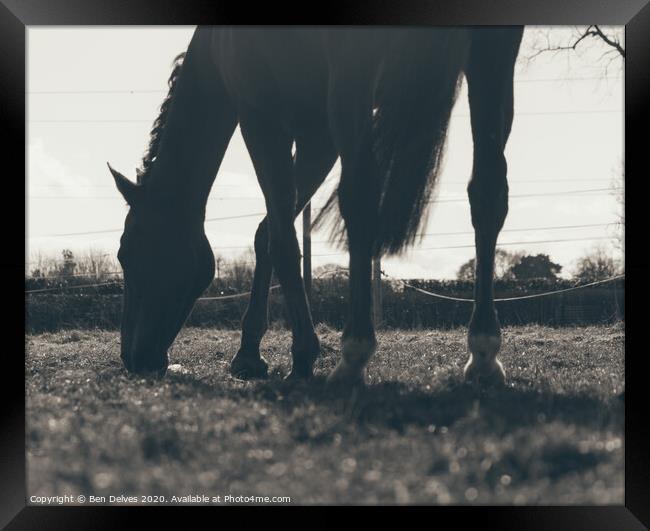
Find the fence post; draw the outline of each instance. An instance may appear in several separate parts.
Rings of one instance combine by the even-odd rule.
[[[309,201],[304,208],[302,213],[303,229],[303,278],[306,295],[311,307],[312,298],[311,294],[312,280],[311,251],[311,204]]]
[[[216,279],[219,280],[220,280],[220,266],[222,259],[220,256],[217,256],[215,260],[216,270]]]
[[[614,296],[615,310],[615,317],[616,321],[621,321],[622,317],[620,307],[618,296],[618,281],[615,281],[610,283],[611,284]]]
[[[379,328],[382,324],[383,318],[382,310],[381,277],[381,261],[379,257],[373,259],[372,264],[372,289],[373,311],[373,319],[375,328]]]

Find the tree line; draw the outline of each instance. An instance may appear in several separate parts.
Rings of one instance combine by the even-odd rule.
[[[59,259],[38,254],[27,269],[28,284],[46,284],[48,280],[71,280],[75,278],[103,280],[107,280],[121,274],[121,267],[111,255],[93,249],[77,256],[70,249],[63,249]],[[548,254],[528,254],[524,251],[508,251],[497,247],[495,254],[495,280],[516,281],[544,280],[549,281],[559,280],[564,266],[553,261]],[[623,270],[623,263],[602,247],[595,247],[577,260],[571,272],[571,279],[586,283],[605,279],[621,274]],[[214,258],[218,266],[215,272],[216,283],[223,286],[227,285],[234,289],[249,289],[255,262],[254,252],[249,250],[236,258],[228,260],[218,255]],[[315,267],[312,275],[316,278],[345,275],[345,271],[335,263]],[[470,282],[474,280],[475,257],[460,265],[456,275],[456,280]]]

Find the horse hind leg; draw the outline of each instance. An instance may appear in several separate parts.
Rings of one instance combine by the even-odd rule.
[[[505,383],[505,371],[497,357],[502,341],[500,325],[494,304],[493,280],[496,240],[507,216],[508,204],[507,166],[504,151],[511,127],[513,115],[513,72],[522,32],[521,28],[509,28],[504,30],[488,29],[474,30],[472,48],[466,72],[468,84],[474,151],[473,170],[468,189],[472,221],[475,231],[476,259],[475,285],[474,289],[475,301],[468,332],[468,348],[470,356],[464,370],[466,381],[485,385]]]
[[[268,220],[266,216],[259,225],[255,235],[255,244],[256,262],[250,300],[242,322],[242,336],[240,349],[231,361],[230,371],[232,375],[243,379],[267,377],[268,365],[260,352],[260,343],[268,327],[268,296],[273,266],[269,249],[269,239]],[[326,125],[321,127],[313,127],[298,136],[296,140],[296,154],[294,164],[295,181],[298,197],[294,217],[299,214],[322,183],[334,164],[337,156]]]
[[[329,386],[347,390],[352,387],[364,384],[364,374],[366,366],[376,349],[377,345],[371,311],[372,299],[371,286],[372,262],[375,224],[372,220],[372,216],[375,212],[372,192],[364,187],[363,175],[371,168],[363,164],[355,167],[359,170],[354,175],[346,174],[345,161],[343,161],[343,171],[339,188],[339,203],[341,212],[345,221],[348,238],[350,259],[349,263],[350,313],[342,335],[342,358],[328,379]]]
[[[342,172],[338,191],[339,207],[346,226],[350,259],[349,264],[350,307],[348,319],[342,335],[342,358],[328,379],[329,386],[344,392],[355,386],[363,385],[365,368],[376,348],[376,340],[371,311],[371,276],[379,198],[376,175],[377,170],[371,144],[371,127],[372,99],[367,84],[371,76],[363,64],[349,64],[351,68],[339,77],[331,81],[329,97],[330,123],[341,158]]]

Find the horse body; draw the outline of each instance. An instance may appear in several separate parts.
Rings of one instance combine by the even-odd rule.
[[[291,378],[310,378],[319,347],[300,273],[300,251],[293,222],[340,156],[342,172],[338,190],[316,221],[339,216],[331,207],[338,202],[350,254],[350,315],[343,333],[343,357],[330,379],[345,386],[363,380],[363,371],[376,345],[370,307],[370,273],[372,256],[398,252],[414,240],[425,216],[429,198],[441,160],[448,122],[462,72],[468,79],[474,143],[474,170],[468,189],[477,244],[476,302],[467,340],[471,355],[465,374],[471,379],[502,380],[504,371],[496,359],[501,338],[492,295],[494,247],[507,210],[506,168],[503,153],[512,121],[512,76],[522,31],[521,27],[487,29],[454,28],[418,29],[277,29],[197,28],[178,73],[170,81],[170,93],[152,133],[152,141],[136,185],[112,169],[117,184],[130,206],[119,254],[125,277],[124,314],[122,324],[122,357],[127,369],[137,372],[165,371],[168,350],[197,297],[212,279],[215,264],[203,230],[204,208],[215,176],[235,127],[239,124],[266,200],[267,214],[255,234],[256,263],[251,299],[243,321],[241,347],[231,364],[231,373],[241,377],[263,377],[268,369],[258,347],[266,329],[269,283],[274,268],[283,289],[293,332]]]
[[[311,111],[317,108],[323,109],[326,101],[328,70],[323,44],[324,35],[322,30],[283,29],[225,29],[207,29],[210,33],[210,43],[215,67],[221,76],[233,100],[239,105],[261,110],[269,104],[275,104],[277,113],[290,120],[295,120],[305,111]]]

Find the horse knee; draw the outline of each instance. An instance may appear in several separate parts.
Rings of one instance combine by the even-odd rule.
[[[504,223],[508,210],[508,195],[509,189],[507,179],[507,167],[505,157],[501,151],[488,157],[483,157],[480,166],[476,166],[468,186],[467,191],[470,203],[472,221],[474,228],[486,228],[490,226],[495,226],[496,230],[500,230]]]
[[[269,238],[268,225],[267,218],[264,218],[259,224],[255,234],[254,241],[254,248],[256,256],[258,259],[265,256],[268,256],[269,252]]]
[[[345,189],[340,188],[338,193],[339,197],[339,209],[344,220],[350,247],[365,252],[369,252],[376,237],[376,233],[378,210],[376,196],[372,190],[367,190],[365,196],[357,190]]]
[[[273,264],[279,275],[284,270],[286,265],[291,264],[299,264],[301,256],[300,249],[295,235],[292,237],[272,237],[270,242],[269,253]]]
[[[344,180],[342,176],[337,192],[339,209],[342,217],[345,220],[346,224],[354,223],[358,214],[357,209],[358,206],[355,200],[355,191],[349,178],[346,177]]]

